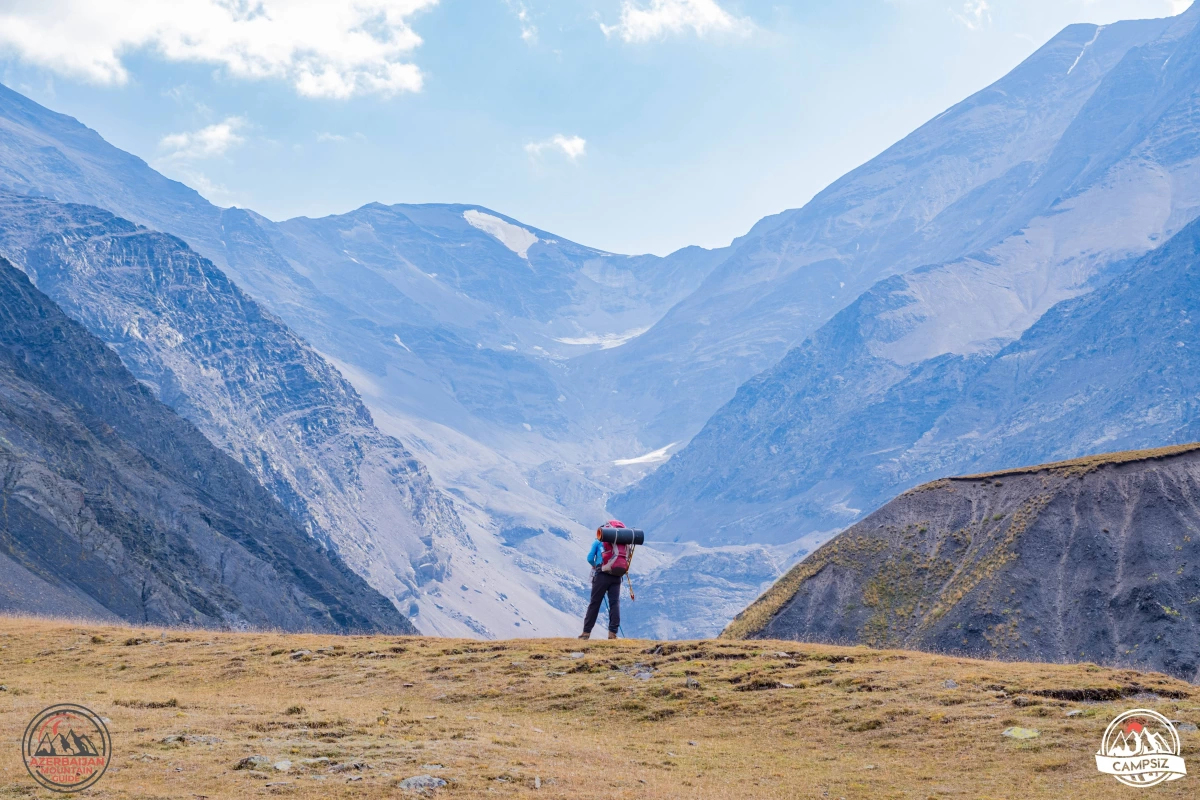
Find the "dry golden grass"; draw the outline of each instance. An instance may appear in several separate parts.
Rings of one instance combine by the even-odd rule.
[[[397,784],[412,775],[433,774],[450,782],[435,795],[453,797],[653,798],[1129,798],[1131,790],[1096,772],[1093,756],[1108,720],[1126,708],[1149,706],[1174,719],[1200,720],[1194,687],[1157,675],[1093,667],[983,662],[925,654],[768,641],[667,643],[636,641],[519,640],[496,643],[426,638],[354,637],[145,630],[3,617],[0,624],[0,798],[54,797],[35,787],[21,763],[18,741],[27,723],[42,707],[61,702],[82,703],[108,719],[115,753],[109,773],[87,794],[97,798],[353,798],[412,797]],[[1158,696],[1071,704],[1035,694],[1043,690],[1136,691],[1138,686]],[[293,762],[291,771],[233,769],[241,759],[254,755]],[[1199,776],[1150,790],[1156,798],[1195,797]],[[1010,725],[1039,729],[1041,737],[1020,743],[1000,735]],[[1185,755],[1199,771],[1200,734],[1184,732]],[[164,743],[172,734],[214,738]]]
[[[1150,449],[1123,451],[1100,454],[1070,460],[957,477],[949,480],[969,480],[1045,472],[1060,473],[1071,476],[1082,475],[1104,465],[1160,459],[1200,450],[1200,442]]]

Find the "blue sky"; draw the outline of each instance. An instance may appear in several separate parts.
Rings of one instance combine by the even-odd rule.
[[[77,0],[0,0],[0,74],[4,83],[95,128],[110,141],[200,190],[216,204],[249,207],[274,219],[344,212],[370,202],[458,202],[484,205],[560,236],[617,252],[667,252],[689,244],[723,246],[765,215],[802,205],[820,189],[959,100],[1001,76],[1067,24],[1165,16],[1187,8],[1184,0],[484,0]]]

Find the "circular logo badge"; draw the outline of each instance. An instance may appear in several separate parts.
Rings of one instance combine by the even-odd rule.
[[[1186,776],[1186,767],[1182,758],[1180,738],[1174,726],[1167,718],[1152,710],[1136,709],[1121,714],[1112,721],[1106,730],[1096,757],[1097,768],[1103,773],[1112,775],[1124,785],[1143,789]]]
[[[43,710],[29,723],[22,741],[23,759],[29,774],[45,789],[62,792],[77,792],[94,785],[106,771],[111,756],[111,739],[103,720],[89,709],[73,704],[59,704]]]

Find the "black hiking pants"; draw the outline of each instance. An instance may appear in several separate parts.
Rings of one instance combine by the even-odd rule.
[[[597,569],[593,572],[590,602],[584,620],[584,633],[590,633],[596,623],[602,600],[607,594],[609,606],[609,631],[616,634],[620,625],[620,612],[619,607],[621,578]]]

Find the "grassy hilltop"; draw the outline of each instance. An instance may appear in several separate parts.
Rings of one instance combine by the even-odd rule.
[[[434,794],[445,797],[666,798],[1128,798],[1130,790],[1095,770],[1093,756],[1108,720],[1126,708],[1151,707],[1174,719],[1200,721],[1196,687],[1157,674],[1074,666],[975,661],[920,653],[763,641],[686,642],[531,640],[488,642],[411,637],[350,637],[140,629],[4,617],[0,632],[0,798],[53,797],[26,777],[17,743],[34,713],[56,702],[80,702],[108,719],[115,753],[109,773],[86,795],[98,798],[367,798],[412,796],[397,785],[406,778],[427,773],[449,782]],[[1200,775],[1152,790],[1157,798],[1193,797]],[[1191,770],[1200,772],[1200,733],[1181,733]],[[1041,737],[1020,741],[1001,735],[1010,726],[1037,729]],[[252,755],[267,759],[255,769],[235,768]]]
[[[722,638],[791,639],[919,650],[972,658],[1042,661],[1085,661],[1159,671],[1200,684],[1200,447],[1200,443],[1157,449],[1108,453],[1067,461],[939,480],[909,490],[843,532],[793,568],[727,627]]]

